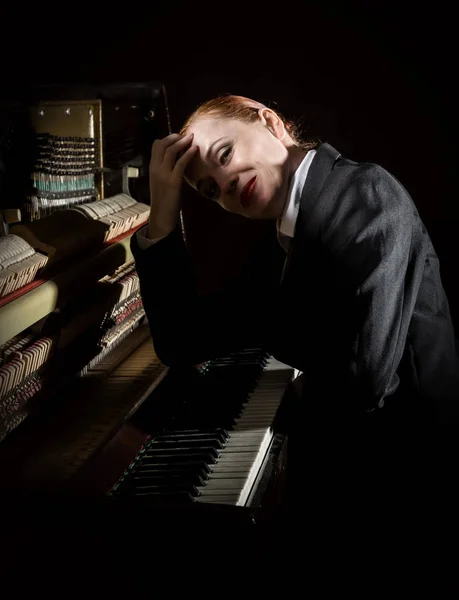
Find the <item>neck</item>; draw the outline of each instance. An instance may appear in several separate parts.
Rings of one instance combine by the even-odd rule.
[[[292,145],[288,150],[289,154],[290,174],[289,178],[291,178],[300,165],[307,153],[307,151],[297,146]]]

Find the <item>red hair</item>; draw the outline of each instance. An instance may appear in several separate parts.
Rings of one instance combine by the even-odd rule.
[[[225,94],[204,102],[188,117],[180,130],[181,135],[185,134],[188,128],[192,122],[201,117],[212,115],[222,118],[235,119],[248,123],[253,123],[257,121],[259,109],[270,108],[265,105],[252,99],[237,95]],[[275,111],[277,116],[281,119],[288,133],[295,144],[305,150],[309,150],[317,147],[320,142],[316,140],[302,138],[298,126],[295,122],[288,120],[279,112]]]

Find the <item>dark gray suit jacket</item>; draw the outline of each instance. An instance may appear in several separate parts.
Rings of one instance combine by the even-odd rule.
[[[331,413],[367,412],[382,407],[401,395],[412,402],[459,398],[459,362],[454,331],[446,295],[442,285],[438,258],[428,234],[408,193],[394,177],[377,164],[351,162],[327,143],[318,147],[303,190],[296,230],[284,277],[279,283],[284,258],[274,250],[268,256],[266,250],[252,262],[238,280],[230,283],[225,291],[200,298],[195,293],[192,267],[179,229],[147,250],[140,250],[134,235],[132,245],[156,352],[163,362],[170,365],[197,363],[246,344],[263,342],[275,357],[305,372],[308,401],[320,411]]]

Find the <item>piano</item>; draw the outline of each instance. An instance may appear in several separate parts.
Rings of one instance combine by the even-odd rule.
[[[114,561],[113,536],[123,530],[125,559],[134,535],[144,549],[160,527],[173,531],[212,536],[236,535],[265,544],[284,505],[288,434],[286,425],[293,369],[272,358],[263,347],[246,347],[199,365],[170,369],[157,358],[143,307],[139,282],[129,244],[132,235],[147,221],[149,212],[148,179],[149,154],[153,140],[171,132],[166,90],[160,81],[96,86],[50,86],[35,88],[2,103],[0,206],[3,230],[0,239],[0,487],[3,510],[11,516],[4,547],[19,548],[23,531],[52,539],[54,561],[59,561],[58,550],[74,555],[82,532],[94,541],[94,527],[105,530],[104,550]],[[95,556],[98,545],[86,544],[85,552]],[[14,160],[24,146],[25,163]]]

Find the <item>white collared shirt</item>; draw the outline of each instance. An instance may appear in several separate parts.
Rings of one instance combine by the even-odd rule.
[[[310,166],[317,150],[309,150],[306,155],[293,175],[289,189],[288,199],[285,206],[282,218],[277,221],[277,228],[279,241],[284,248],[287,249],[283,242],[282,237],[285,236],[290,239],[294,237],[295,229],[299,211],[301,198],[304,186]]]

